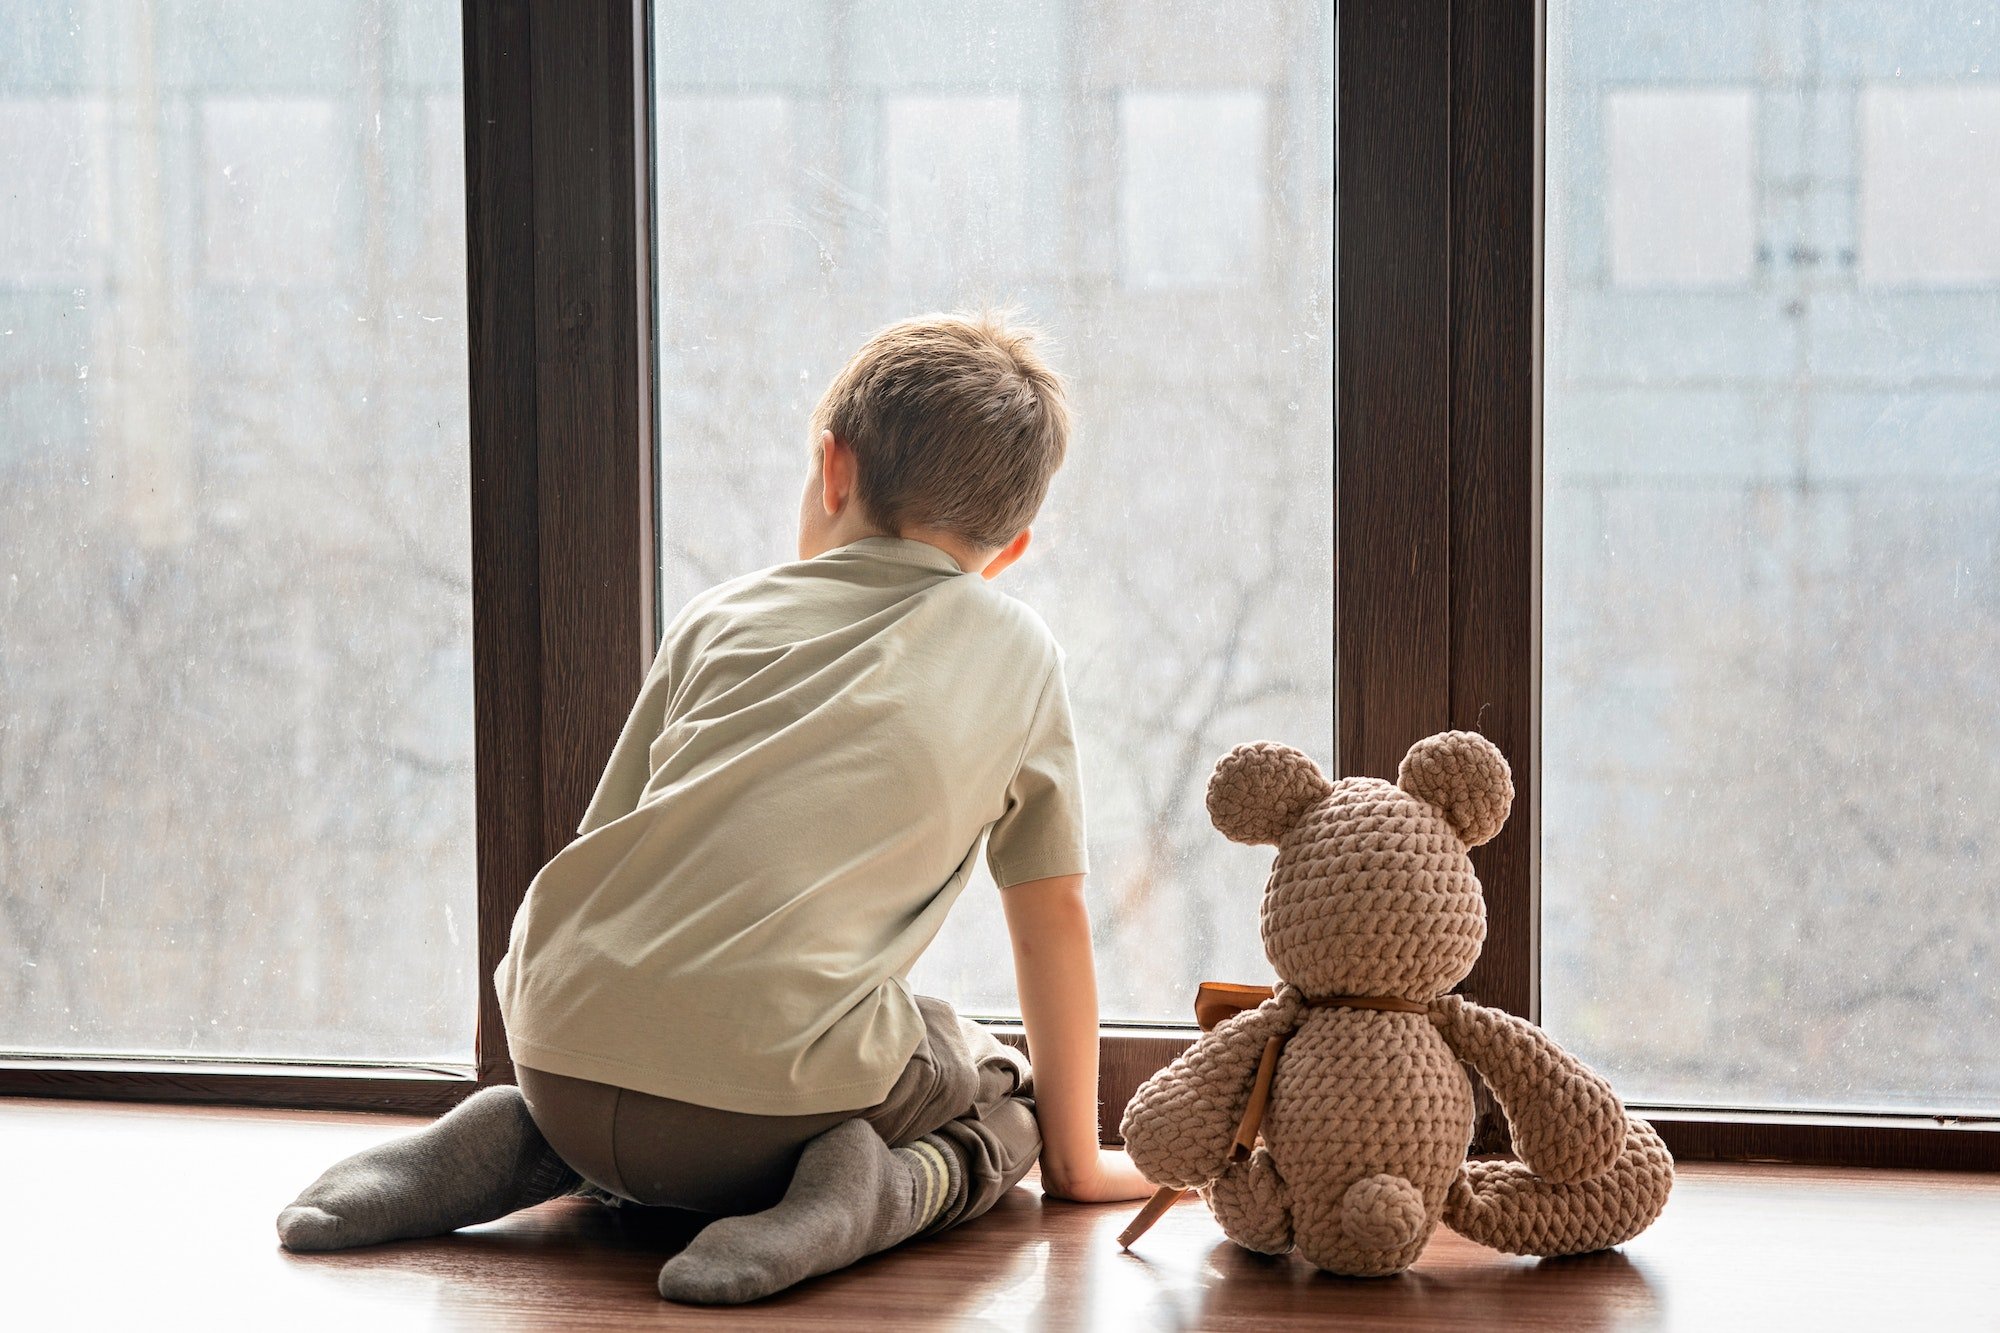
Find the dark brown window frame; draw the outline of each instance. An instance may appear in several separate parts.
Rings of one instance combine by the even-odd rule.
[[[0,1093],[432,1111],[513,1075],[490,981],[527,882],[571,837],[653,650],[655,619],[647,9],[644,0],[466,0],[464,10],[477,754],[480,996],[475,1072],[109,1061],[18,1061],[0,1066]],[[1449,726],[1481,730],[1511,757],[1518,791],[1515,819],[1475,857],[1490,904],[1487,950],[1463,989],[1484,1003],[1538,1017],[1541,0],[1349,0],[1339,6],[1336,408],[1336,757],[1340,772],[1389,775],[1412,740]],[[1999,1169],[2000,1125],[1940,1119],[1642,1107],[1681,1157]],[[1106,1029],[1101,1122],[1108,1142],[1131,1089],[1187,1045],[1187,1029]]]

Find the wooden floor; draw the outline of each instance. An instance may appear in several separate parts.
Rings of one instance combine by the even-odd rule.
[[[707,1312],[662,1303],[652,1274],[689,1233],[669,1217],[566,1200],[449,1237],[338,1255],[290,1256],[275,1245],[272,1217],[327,1162],[405,1130],[416,1121],[370,1116],[0,1099],[0,1325],[13,1330],[210,1327],[232,1329],[576,1328],[731,1327],[742,1329],[1238,1329],[1269,1333],[1308,1327],[1580,1329],[2000,1328],[2000,1177],[1766,1167],[1689,1166],[1662,1221],[1620,1253],[1540,1263],[1503,1257],[1441,1232],[1415,1270],[1397,1279],[1357,1282],[1311,1275],[1300,1263],[1257,1258],[1228,1245],[1198,1202],[1180,1205],[1128,1255],[1112,1239],[1132,1208],[1062,1205],[1025,1186],[980,1222],[748,1308]]]

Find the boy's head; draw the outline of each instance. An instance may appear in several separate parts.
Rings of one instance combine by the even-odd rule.
[[[1028,529],[1066,452],[1070,424],[1063,383],[1033,347],[1035,331],[987,315],[930,315],[903,321],[877,332],[838,373],[813,413],[813,464],[801,510],[799,551],[803,559],[871,533],[914,537],[939,544],[967,566],[996,573],[1025,549]]]

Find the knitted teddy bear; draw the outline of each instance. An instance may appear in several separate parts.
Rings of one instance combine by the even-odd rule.
[[[1282,981],[1270,999],[1222,1021],[1138,1090],[1123,1116],[1124,1142],[1139,1170],[1160,1186],[1200,1190],[1229,1239],[1250,1250],[1281,1255],[1295,1248],[1316,1267],[1352,1277],[1397,1274],[1415,1261],[1439,1222],[1478,1242],[1511,1253],[1552,1256],[1610,1248],[1635,1236],[1659,1215],[1673,1182],[1672,1157],[1648,1124],[1628,1115],[1608,1085],[1529,1022],[1446,993],[1472,969],[1485,937],[1485,904],[1467,852],[1499,832],[1514,796],[1510,770],[1497,748],[1476,733],[1446,732],[1416,743],[1401,763],[1397,784],[1355,776],[1331,783],[1302,752],[1269,742],[1239,746],[1219,762],[1206,793],[1212,822],[1230,840],[1278,848],[1260,911],[1264,949]],[[1474,1117],[1472,1089],[1461,1060],[1477,1068],[1510,1123],[1517,1161],[1466,1161]],[[1262,1146],[1233,1148],[1263,1062],[1269,1089],[1258,1088]]]

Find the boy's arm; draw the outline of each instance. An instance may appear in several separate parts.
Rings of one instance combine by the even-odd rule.
[[[1153,1190],[1124,1152],[1100,1148],[1098,1115],[1099,1017],[1092,948],[1081,874],[1023,882],[1001,891],[1013,951],[1018,993],[1029,1044],[1037,1118],[1042,1135],[1041,1180],[1046,1194],[1081,1202],[1106,1202],[1146,1197]]]

